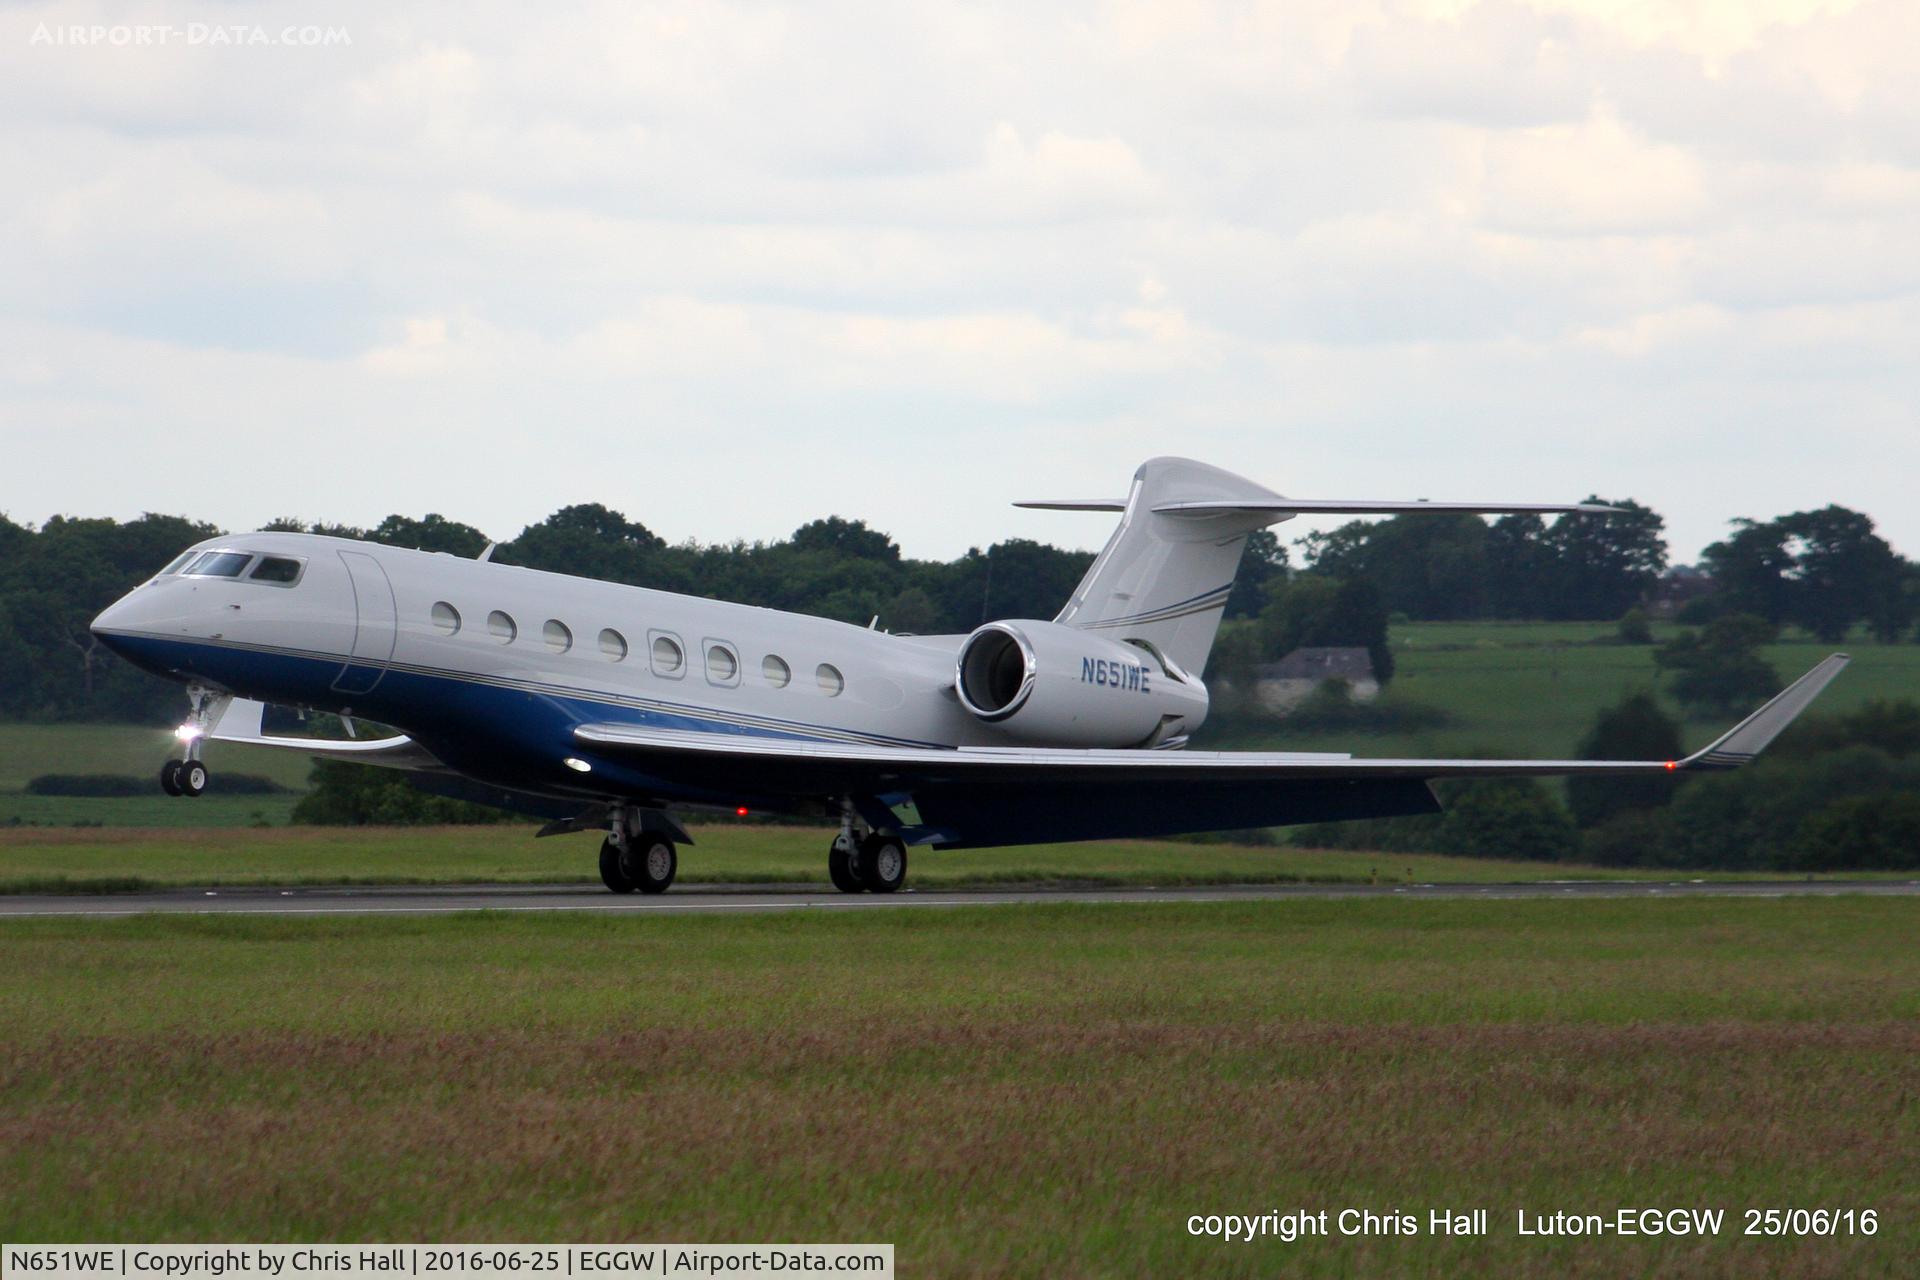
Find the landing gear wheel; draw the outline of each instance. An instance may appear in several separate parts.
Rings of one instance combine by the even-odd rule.
[[[159,778],[162,791],[169,796],[177,797],[181,795],[178,777],[183,761],[168,759],[161,768]]]
[[[858,860],[860,876],[867,890],[877,893],[893,893],[904,884],[907,868],[907,851],[904,842],[896,836],[873,834],[862,841]]]
[[[664,893],[673,882],[677,869],[677,855],[674,844],[663,837],[644,835],[628,842],[629,857],[634,883],[641,892],[651,894]]]
[[[202,761],[190,760],[181,763],[175,773],[175,782],[181,795],[189,797],[197,797],[206,790],[210,777],[208,769]]]
[[[844,893],[860,893],[867,887],[859,875],[859,858],[855,847],[847,840],[843,838],[834,841],[830,849],[828,864],[829,876],[835,888]]]
[[[633,893],[637,885],[625,869],[626,859],[623,851],[610,835],[603,841],[600,852],[600,872],[604,883],[610,891],[621,894]]]

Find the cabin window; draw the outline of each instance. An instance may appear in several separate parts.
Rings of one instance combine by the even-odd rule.
[[[610,628],[600,630],[598,641],[599,647],[604,657],[613,662],[624,661],[629,653],[629,645],[620,632]]]
[[[573,637],[569,628],[557,619],[549,619],[544,623],[543,634],[546,645],[555,653],[567,653],[573,645]]]
[[[826,696],[833,697],[838,696],[844,691],[845,681],[840,671],[832,665],[822,663],[816,669],[816,678],[819,688]]]
[[[444,634],[451,635],[457,634],[461,630],[462,620],[459,611],[448,602],[440,601],[433,605],[431,611],[431,619],[435,628]]]
[[[767,655],[763,660],[761,669],[763,677],[768,684],[775,688],[784,688],[791,682],[791,670],[787,662],[776,655]]]
[[[710,643],[706,650],[707,676],[709,683],[722,686],[733,686],[739,682],[739,663],[736,655],[730,647],[720,643]]]
[[[184,572],[194,576],[207,576],[237,578],[252,558],[252,554],[226,551],[205,552],[188,566]]]
[[[651,644],[652,668],[655,674],[671,678],[680,678],[684,673],[684,651],[678,640],[669,634],[654,633]]]
[[[248,576],[250,581],[260,581],[276,585],[291,586],[300,578],[303,561],[287,557],[263,556]]]
[[[488,617],[488,627],[490,635],[501,644],[511,644],[517,637],[517,625],[510,615],[501,610],[493,610]]]

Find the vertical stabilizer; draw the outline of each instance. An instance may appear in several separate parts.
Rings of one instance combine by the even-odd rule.
[[[1281,503],[1281,496],[1246,479],[1207,464],[1180,458],[1155,458],[1137,469],[1118,527],[1055,622],[1095,631],[1117,640],[1142,640],[1197,677],[1204,667],[1224,611],[1247,534],[1283,517],[1269,511],[1223,509],[1217,514],[1164,514],[1155,508],[1186,502]]]

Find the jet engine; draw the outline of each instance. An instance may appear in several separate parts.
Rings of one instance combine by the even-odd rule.
[[[959,651],[955,686],[959,701],[968,712],[1019,742],[1034,745],[1117,748],[1155,745],[1195,730],[1207,716],[1209,701],[1204,685],[1142,643],[1111,640],[1085,630],[1033,619],[987,623],[970,635]]]

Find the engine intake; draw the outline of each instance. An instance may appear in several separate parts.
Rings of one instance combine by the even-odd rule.
[[[1122,747],[1152,745],[1197,728],[1208,712],[1208,694],[1201,683],[1169,666],[1147,645],[1113,641],[1077,628],[1032,619],[987,623],[967,638],[958,655],[955,687],[960,703],[970,714],[1021,742],[1039,745]]]

